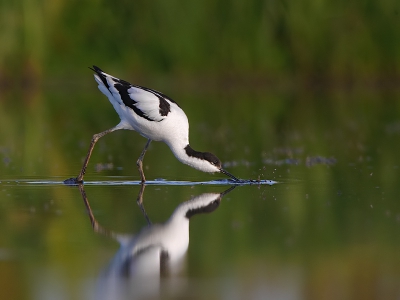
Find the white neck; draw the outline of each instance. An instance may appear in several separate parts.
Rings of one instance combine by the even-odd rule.
[[[173,153],[178,160],[183,163],[198,170],[209,173],[220,172],[220,171],[216,166],[212,165],[209,161],[198,158],[197,157],[189,156],[186,151],[185,148],[189,145],[188,140],[184,142],[177,144],[178,143],[170,144],[172,143],[167,143]],[[199,151],[194,151],[197,152]]]

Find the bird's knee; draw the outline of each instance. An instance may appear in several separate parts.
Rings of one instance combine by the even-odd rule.
[[[98,134],[94,134],[92,138],[91,143],[96,143],[100,137],[99,138]]]

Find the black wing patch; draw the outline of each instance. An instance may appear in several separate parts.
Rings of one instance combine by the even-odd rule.
[[[170,101],[170,102],[174,103],[179,106],[175,101],[168,96],[156,90],[141,86],[137,85],[131,85],[133,86],[144,90],[150,92],[155,95],[159,96]]]
[[[168,115],[171,110],[169,101],[179,106],[174,100],[162,93],[158,91],[148,88],[142,86],[134,85],[124,80],[116,78],[117,77],[110,76],[115,83],[114,86],[118,91],[123,102],[126,106],[130,108],[138,115],[150,121],[156,121],[156,120],[150,118],[135,104],[139,103],[133,99],[132,99],[128,91],[132,87],[137,88],[143,90],[152,94],[158,98],[159,102],[159,114],[164,117]],[[99,67],[93,65],[93,68],[89,68],[97,74],[103,83],[105,87],[110,90],[110,87],[107,81],[106,75],[104,73]],[[157,121],[162,121],[162,119]]]
[[[159,111],[161,116],[167,116],[170,111],[170,105],[164,98],[160,97],[158,97],[160,101],[159,106]]]
[[[109,87],[109,86],[107,82],[106,78],[103,73],[103,72],[99,67],[95,66],[93,66],[93,68],[88,67],[90,68],[88,69],[90,69],[96,73],[99,77],[103,83],[108,89]]]
[[[131,86],[130,84],[118,83],[117,83],[113,85],[118,91],[124,104],[128,107],[132,109],[135,113],[141,117],[145,118],[146,120],[153,121],[155,121],[149,118],[138,108],[135,105],[137,102],[133,100],[130,96],[128,92],[128,90]]]
[[[151,93],[156,96],[159,100],[159,112],[161,116],[167,116],[170,111],[170,105],[167,100],[168,100],[173,103],[174,103],[179,106],[175,101],[166,95],[158,91],[148,88],[142,86],[134,85],[132,86],[146,91]]]

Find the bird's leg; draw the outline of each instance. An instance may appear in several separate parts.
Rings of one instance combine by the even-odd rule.
[[[81,183],[83,182],[83,178],[85,174],[88,163],[94,147],[96,143],[99,139],[107,134],[119,129],[121,128],[117,126],[114,127],[100,133],[96,134],[93,135],[89,149],[82,168],[78,176],[78,177],[65,180],[64,183],[68,184],[69,183],[78,184],[76,183]]]
[[[141,188],[137,198],[137,203],[148,224],[149,225],[151,225],[152,224],[144,208],[143,203],[143,195],[145,188],[145,184],[141,184]]]
[[[114,236],[115,234],[113,232],[106,229],[100,225],[98,223],[94,216],[87,197],[84,188],[83,184],[79,184],[79,189],[81,194],[88,213],[93,230],[97,233],[103,234],[107,236]]]
[[[141,178],[141,182],[144,183],[146,181],[143,170],[143,164],[142,162],[145,154],[151,142],[151,138],[150,140],[149,138],[140,156],[137,161],[137,167],[138,167]]]

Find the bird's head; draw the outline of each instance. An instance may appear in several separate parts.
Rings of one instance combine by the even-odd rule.
[[[235,181],[239,181],[240,180],[222,168],[222,164],[217,156],[209,152],[201,152],[193,150],[188,144],[184,149],[185,151],[187,160],[183,161],[185,163],[193,167],[194,168],[204,172],[213,173],[217,172],[222,173],[228,176]]]
[[[218,157],[211,153],[207,152],[204,153],[204,158],[210,165],[210,167],[213,171],[210,172],[219,172],[224,174],[228,176],[235,181],[239,181],[239,179],[234,176],[230,173],[222,168],[222,164]]]

